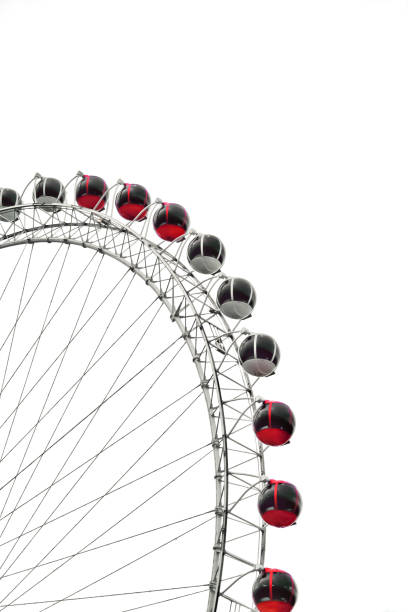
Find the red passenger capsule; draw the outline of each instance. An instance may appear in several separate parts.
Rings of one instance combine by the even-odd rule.
[[[151,202],[149,193],[142,185],[126,183],[116,195],[115,202],[119,214],[124,218],[131,221],[135,220],[140,221],[146,219],[147,209]]]
[[[103,179],[97,176],[84,175],[76,187],[76,202],[82,207],[99,211],[104,209],[106,202],[106,197],[105,193],[107,189],[107,185]]]
[[[255,604],[260,612],[290,612],[293,608],[297,599],[297,587],[291,575],[284,571],[276,569],[265,568],[258,577],[253,586],[253,599]]]
[[[281,402],[264,401],[255,413],[253,421],[254,429],[256,435],[259,440],[265,444],[271,446],[281,446],[288,442],[294,432],[295,426],[295,417],[288,405]]]
[[[162,240],[172,241],[184,235],[188,229],[190,221],[187,212],[181,205],[173,203],[163,203],[161,207],[154,213],[153,224],[156,232]]]
[[[280,528],[291,526],[297,519],[301,511],[302,503],[300,495],[296,487],[292,484],[284,481],[270,480],[267,485],[261,492],[258,499],[258,508],[263,520],[268,524]]]

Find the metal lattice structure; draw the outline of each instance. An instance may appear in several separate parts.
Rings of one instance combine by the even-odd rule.
[[[187,240],[175,241],[169,245],[157,244],[135,229],[135,224],[124,224],[109,215],[73,205],[50,206],[45,210],[36,204],[28,203],[17,207],[19,214],[9,222],[3,220],[0,241],[2,255],[11,247],[44,243],[72,245],[95,251],[116,260],[151,289],[170,314],[169,325],[176,325],[191,354],[208,411],[214,467],[215,490],[214,517],[215,530],[212,572],[207,586],[208,594],[207,612],[220,612],[252,610],[250,587],[257,571],[263,566],[265,549],[265,528],[256,511],[256,496],[265,478],[263,450],[252,431],[252,419],[256,403],[250,379],[240,364],[237,341],[248,332],[241,328],[231,329],[211,295],[211,290],[220,275],[200,280],[182,261],[181,256]],[[0,606],[8,610],[9,599]]]

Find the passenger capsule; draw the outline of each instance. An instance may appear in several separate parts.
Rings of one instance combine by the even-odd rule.
[[[254,288],[247,280],[240,278],[226,279],[219,287],[217,293],[217,304],[221,311],[224,315],[233,319],[244,319],[250,316],[255,306],[256,300],[256,294]]]
[[[172,241],[184,235],[188,229],[190,221],[186,210],[181,205],[173,203],[163,203],[154,214],[153,223],[155,230],[159,237],[167,241]]]
[[[255,413],[253,420],[254,431],[258,439],[263,443],[270,446],[280,446],[288,442],[294,432],[295,426],[295,418],[293,413],[287,404],[275,401],[264,401]]]
[[[259,575],[253,586],[253,600],[259,612],[290,612],[296,604],[297,596],[297,587],[291,575],[284,571],[276,569],[265,568]]]
[[[12,208],[21,204],[21,197],[15,190],[6,188],[0,188],[0,220],[10,222],[14,221],[18,218],[20,210]]]
[[[291,526],[297,519],[300,513],[302,504],[300,495],[297,489],[294,485],[284,481],[270,480],[266,487],[261,492],[258,499],[258,508],[263,520],[268,524],[280,528]]]
[[[240,346],[239,355],[241,363],[246,372],[254,376],[261,377],[273,375],[280,359],[280,353],[279,348],[275,340],[267,334],[249,334],[243,341]]]
[[[215,274],[222,266],[225,259],[225,249],[221,240],[215,236],[206,234],[196,236],[189,244],[187,252],[187,258],[192,268],[196,271],[203,274]]]
[[[84,175],[76,186],[76,202],[82,207],[99,211],[104,209],[106,202],[106,195],[107,186],[104,180],[97,176]]]
[[[147,190],[141,186],[142,185],[126,183],[117,194],[115,200],[116,207],[120,215],[127,220],[132,221],[136,219],[138,221],[142,221],[146,218],[147,208],[151,204],[150,196]]]
[[[60,206],[57,204],[64,204],[66,195],[64,186],[60,180],[54,178],[44,177],[37,182],[34,188],[34,201],[42,208],[47,211],[60,210]]]

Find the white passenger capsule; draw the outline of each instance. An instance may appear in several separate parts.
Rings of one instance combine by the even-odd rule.
[[[0,188],[0,221],[12,222],[19,218],[19,210],[13,207],[17,206],[21,204],[21,197],[15,190],[7,188]]]
[[[192,268],[196,271],[203,274],[215,274],[222,266],[225,259],[225,249],[221,240],[215,236],[207,234],[203,234],[195,237],[189,244],[187,252],[187,258]]]
[[[37,182],[34,189],[34,201],[43,209],[49,211],[60,210],[60,206],[57,204],[64,204],[65,200],[65,189],[61,181],[54,178],[44,177]]]
[[[239,349],[239,355],[241,363],[246,372],[254,376],[261,377],[273,375],[280,359],[280,351],[276,342],[271,336],[264,334],[249,334],[243,341]]]
[[[228,317],[235,319],[244,319],[250,316],[256,304],[256,294],[254,288],[247,280],[240,278],[226,279],[219,287],[217,294],[217,304],[223,314]]]

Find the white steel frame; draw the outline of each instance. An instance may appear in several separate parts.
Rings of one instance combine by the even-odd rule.
[[[212,572],[209,584],[208,612],[219,610],[254,610],[248,604],[250,593],[245,603],[235,593],[241,578],[263,567],[265,552],[265,526],[261,520],[256,524],[247,515],[245,502],[265,480],[263,448],[254,435],[251,424],[256,403],[251,382],[239,361],[237,339],[248,331],[236,327],[232,330],[209,292],[219,275],[199,279],[179,259],[188,235],[173,243],[164,245],[156,244],[146,237],[146,223],[124,224],[108,215],[74,205],[47,205],[46,211],[36,204],[30,203],[7,209],[7,213],[13,220],[0,222],[0,249],[26,243],[63,243],[76,245],[95,250],[114,258],[129,268],[153,290],[169,311],[171,320],[177,324],[190,351],[199,376],[209,415],[215,470],[216,501],[215,506],[215,534]],[[228,545],[228,526],[231,518],[258,531],[258,544],[253,558],[248,558],[248,543],[243,537],[241,549],[237,552],[237,540],[232,553]],[[238,563],[241,571],[227,587],[222,583],[228,564],[233,561],[235,569]],[[134,230],[135,226],[143,230],[143,234]],[[244,490],[238,497],[235,490]]]

